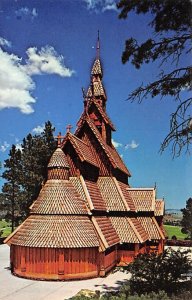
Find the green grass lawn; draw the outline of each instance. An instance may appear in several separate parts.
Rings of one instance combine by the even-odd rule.
[[[4,220],[0,220],[0,230],[3,232],[1,236],[3,237],[7,237],[11,232],[11,230],[10,223],[6,221],[3,219]]]
[[[187,234],[183,234],[181,231],[181,227],[177,226],[165,225],[163,225],[166,232],[168,236],[168,239],[171,239],[174,234],[176,236],[178,240],[184,240],[187,236]]]

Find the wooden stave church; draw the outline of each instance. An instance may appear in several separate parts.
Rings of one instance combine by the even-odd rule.
[[[98,38],[97,45],[97,55],[91,70],[91,82],[86,94],[84,92],[84,110],[77,124],[77,129],[73,135],[70,131],[70,127],[64,138],[58,135],[58,147],[52,156],[47,167],[47,180],[42,188],[38,197],[30,207],[30,215],[5,241],[10,247],[10,260],[12,273],[21,277],[42,280],[68,280],[92,278],[105,275],[116,266],[124,266],[131,262],[140,253],[147,253],[154,252],[159,253],[163,251],[165,238],[162,223],[164,211],[164,201],[156,198],[156,188],[131,188],[128,183],[128,179],[131,175],[112,143],[112,132],[115,128],[106,112],[107,97],[102,82],[103,73],[99,54],[100,46]]]

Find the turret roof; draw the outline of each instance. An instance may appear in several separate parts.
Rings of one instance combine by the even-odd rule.
[[[36,201],[32,204],[31,209],[31,213],[40,214],[88,214],[86,208],[85,201],[82,199],[73,186],[70,181],[66,180],[56,180],[52,179],[48,180],[42,188]]]
[[[58,147],[54,152],[50,159],[50,160],[48,164],[48,168],[55,167],[62,167],[69,168],[69,166],[66,155],[64,153],[61,148]]]

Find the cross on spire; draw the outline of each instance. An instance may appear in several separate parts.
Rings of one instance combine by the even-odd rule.
[[[72,128],[73,128],[72,125],[69,124],[66,128],[67,129],[67,133],[69,133]]]
[[[57,136],[53,137],[57,140],[57,146],[60,147],[61,145],[61,139],[62,139],[65,137],[61,135],[61,132],[59,132]]]

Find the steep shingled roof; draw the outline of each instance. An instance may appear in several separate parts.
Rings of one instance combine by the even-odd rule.
[[[101,64],[100,59],[97,58],[94,62],[93,65],[91,72],[91,75],[100,75],[102,78],[102,68]]]
[[[70,182],[66,180],[56,180],[48,180],[43,187],[36,201],[32,204],[31,209],[31,213],[36,214],[87,214],[87,212],[84,200],[80,196]]]
[[[122,171],[129,176],[131,176],[130,173],[119,155],[116,149],[112,146],[111,147],[108,145],[106,143],[103,139],[100,133],[94,124],[88,116],[86,116],[82,121],[75,132],[75,135],[79,136],[78,135],[79,133],[82,129],[85,123],[87,124],[96,138],[103,149],[107,157],[108,157],[114,168],[117,168]]]
[[[164,215],[165,203],[163,199],[156,199],[155,204],[155,208],[154,215],[157,216],[162,216]]]
[[[135,218],[122,217],[112,216],[114,217],[110,217],[111,222],[117,233],[119,237],[121,242],[126,243],[141,243],[145,242],[148,238],[148,234],[144,231],[141,225],[137,219]]]
[[[155,207],[155,188],[129,188],[127,189],[130,196],[133,200],[135,207],[137,211],[154,211]]]
[[[49,163],[48,164],[48,168],[53,167],[62,167],[69,168],[69,164],[68,163],[67,158],[61,148],[57,148],[54,152],[50,159]]]
[[[113,226],[109,217],[103,216],[94,216],[93,218],[92,216],[92,221],[103,243],[105,248],[107,248],[117,244],[121,241],[120,240]]]
[[[66,248],[93,247],[99,247],[99,241],[93,225],[87,216],[64,216],[34,215],[30,215],[22,224],[12,235],[7,238],[7,243],[16,245],[34,247]]]
[[[116,130],[114,125],[111,120],[107,114],[103,109],[98,103],[95,99],[91,99],[93,100],[89,100],[86,106],[87,106],[87,111],[89,112],[92,105],[96,105],[95,106],[98,112],[101,116],[105,122],[105,123],[109,125],[114,132]],[[77,123],[77,126],[81,126],[81,122],[82,122],[85,117],[86,119],[87,113],[88,112],[84,111],[83,112],[80,117]]]
[[[106,99],[107,97],[106,98],[106,93],[101,80],[100,79],[99,77],[98,79],[93,82],[88,88],[86,96],[88,99],[91,98],[102,96]]]
[[[109,124],[109,125],[113,131],[115,131],[115,127],[107,114],[103,109],[101,106],[102,105],[99,105],[97,101],[93,100],[92,103],[94,103],[97,109],[106,123]]]
[[[89,180],[85,180],[86,187],[90,196],[91,200],[93,204],[94,210],[105,211],[106,211],[106,206],[104,201],[100,190],[97,185],[97,183]]]
[[[106,207],[108,211],[125,211],[127,210],[125,205],[120,194],[115,182],[114,178],[110,177],[99,177],[97,183],[98,186],[100,190],[102,196],[105,202]]]
[[[98,167],[97,161],[96,160],[91,151],[89,146],[83,141],[76,136],[71,133],[68,133],[62,145],[63,148],[66,143],[68,142],[66,141],[70,141],[78,155],[81,161],[85,161],[97,167]]]
[[[118,180],[118,184],[121,190],[125,200],[127,202],[128,206],[131,211],[135,211],[136,209],[135,204],[132,198],[128,192],[127,189],[128,189],[128,185],[126,185],[126,184],[119,181]]]
[[[163,235],[162,231],[156,221],[154,217],[138,217],[139,220],[142,226],[148,234],[150,240],[154,240],[165,239],[164,235]]]

